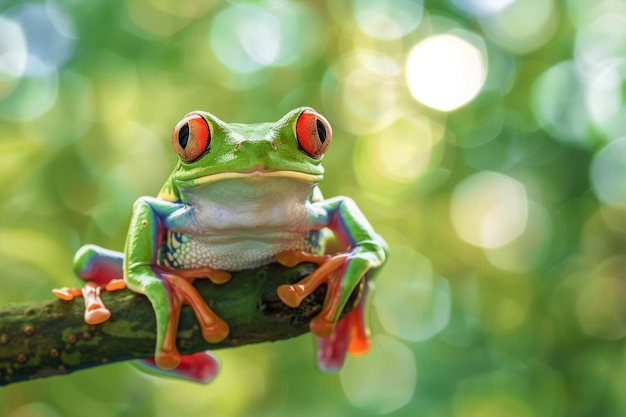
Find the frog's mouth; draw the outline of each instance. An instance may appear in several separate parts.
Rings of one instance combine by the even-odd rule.
[[[203,176],[184,182],[194,186],[203,185],[219,181],[231,179],[261,179],[273,177],[285,178],[289,178],[311,183],[318,183],[321,179],[321,175],[317,175],[298,171],[288,170],[265,171],[260,169],[255,169],[250,171],[240,172],[235,171],[229,172],[216,173]]]

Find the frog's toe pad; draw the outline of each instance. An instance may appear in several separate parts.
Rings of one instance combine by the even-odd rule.
[[[115,279],[113,280],[112,280],[104,287],[106,291],[114,291],[121,290],[126,288],[126,285],[123,279]]]
[[[303,297],[304,290],[301,285],[290,285],[287,284],[279,286],[277,293],[279,297],[287,306],[294,308],[298,307],[306,294],[305,293]]]
[[[176,351],[164,351],[162,350],[157,352],[154,359],[149,359],[154,361],[157,367],[163,370],[170,370],[174,369],[180,365],[181,361],[181,356],[176,349]]]
[[[369,351],[371,347],[371,342],[369,338],[365,337],[366,338],[353,337],[349,345],[348,350],[352,355],[357,356],[361,356],[366,355]]]
[[[230,332],[230,328],[226,322],[218,317],[217,316],[213,325],[205,327],[202,330],[204,339],[210,343],[218,343],[222,341],[227,338]]]
[[[139,361],[139,366],[150,373],[160,376],[166,376],[195,382],[205,384],[210,383],[218,374],[221,366],[218,358],[211,351],[207,351],[186,355],[181,355],[179,365],[172,369],[163,369],[156,365],[155,360],[151,358]]]
[[[111,316],[111,312],[105,307],[101,305],[90,305],[85,311],[84,315],[84,319],[87,324],[94,325],[100,324],[108,320]]]
[[[82,295],[82,293],[80,289],[74,289],[66,287],[62,287],[64,288],[53,289],[52,292],[55,296],[61,299],[61,300],[68,301],[72,300],[76,296]]]

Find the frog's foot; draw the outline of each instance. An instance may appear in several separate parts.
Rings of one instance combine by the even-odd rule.
[[[327,291],[322,310],[310,323],[310,329],[317,337],[329,337],[333,331],[339,307],[341,290],[343,279],[343,270],[349,258],[349,253],[340,253],[332,256],[311,254],[303,252],[285,252],[276,256],[277,261],[286,266],[293,266],[301,262],[312,262],[320,265],[315,271],[305,278],[294,284],[281,285],[277,290],[279,298],[287,305],[291,307],[298,307],[303,299],[312,293],[322,284],[327,284]]]
[[[110,310],[105,306],[100,296],[101,290],[110,291],[119,290],[125,288],[125,284],[123,280],[119,279],[110,280],[106,285],[100,285],[92,281],[88,281],[82,289],[76,288],[70,288],[66,287],[52,290],[53,294],[63,300],[68,301],[73,299],[77,296],[83,296],[85,305],[84,319],[87,324],[94,325],[102,323],[106,321],[110,318],[111,314]]]
[[[218,375],[220,368],[220,361],[212,352],[208,351],[185,355],[181,355],[179,365],[172,369],[163,369],[158,366],[153,358],[144,359],[134,363],[142,370],[160,376],[167,376],[205,384],[210,382]]]
[[[354,355],[364,355],[369,349],[370,345],[369,334],[365,321],[365,310],[368,300],[367,294],[372,285],[367,274],[369,266],[366,262],[360,262],[359,257],[352,252],[335,254],[330,256],[326,255],[309,254],[302,252],[288,252],[277,255],[277,261],[286,266],[293,266],[301,262],[312,262],[320,265],[314,272],[299,282],[289,285],[283,285],[278,288],[278,295],[284,303],[292,307],[296,307],[321,284],[327,284],[326,297],[321,311],[310,323],[310,329],[317,337],[317,354],[318,364],[321,370],[327,372],[334,372],[340,369],[348,352]],[[356,284],[362,280],[364,282],[362,295],[357,307],[338,322],[337,319]],[[358,278],[345,280],[347,275]]]
[[[166,284],[170,301],[170,309],[161,346],[157,346],[155,354],[155,362],[160,368],[168,370],[179,367],[181,363],[181,356],[176,347],[176,338],[182,305],[189,305],[194,312],[199,322],[204,339],[210,343],[219,343],[228,336],[230,330],[228,324],[217,315],[206,303],[191,283],[194,279],[187,279],[181,276],[177,270],[161,270],[160,277]]]

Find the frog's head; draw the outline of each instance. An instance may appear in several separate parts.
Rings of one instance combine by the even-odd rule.
[[[176,192],[183,188],[190,188],[226,179],[266,177],[277,177],[290,178],[310,183],[315,186],[322,178],[324,170],[320,162],[332,139],[332,130],[327,120],[313,109],[304,107],[291,111],[275,123],[243,124],[227,124],[208,112],[195,111],[188,114],[177,124],[172,133],[172,146],[180,158],[171,178],[172,191]]]

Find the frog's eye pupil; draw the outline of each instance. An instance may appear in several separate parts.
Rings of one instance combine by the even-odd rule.
[[[326,140],[326,136],[327,134],[326,129],[323,123],[318,119],[316,119],[316,126],[318,135],[321,143],[324,144]]]
[[[190,125],[186,124],[180,129],[179,133],[178,138],[179,145],[180,143],[181,148],[185,149],[187,146],[189,138],[189,126]]]

